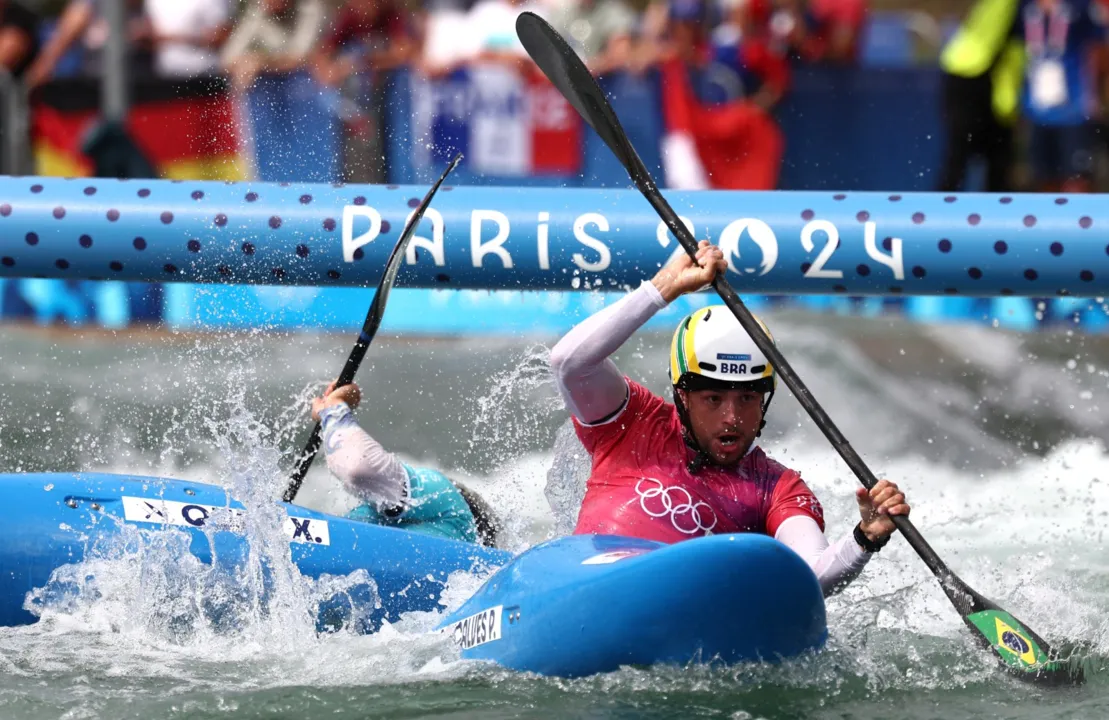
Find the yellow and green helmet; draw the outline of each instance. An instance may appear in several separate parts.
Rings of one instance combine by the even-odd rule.
[[[776,372],[771,363],[725,305],[711,305],[694,311],[680,322],[672,338],[669,376],[674,387],[689,390],[717,387],[747,387],[763,393],[773,392],[776,387]],[[757,321],[773,343],[773,337],[764,323],[756,317]]]

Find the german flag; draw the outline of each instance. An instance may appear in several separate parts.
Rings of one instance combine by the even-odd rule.
[[[246,157],[240,141],[233,97],[226,81],[218,76],[176,80],[151,78],[134,82],[131,88],[131,101],[126,123],[127,132],[161,178],[188,180],[240,180],[246,177]],[[32,98],[31,133],[37,174],[47,176],[81,177],[95,175],[94,163],[81,149],[90,130],[99,122],[99,80],[82,78],[54,81],[37,90]]]

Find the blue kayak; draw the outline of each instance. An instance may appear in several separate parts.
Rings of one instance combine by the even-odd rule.
[[[215,565],[232,577],[246,560],[250,547],[243,531],[246,511],[243,504],[216,486],[163,478],[87,473],[47,473],[39,474],[0,474],[0,507],[8,509],[0,529],[0,627],[36,622],[37,616],[24,607],[28,592],[46,586],[53,572],[61,566],[110,553],[131,537],[122,537],[124,528],[153,531],[169,528],[185,532],[189,538],[188,551],[206,565]],[[357,630],[373,633],[385,620],[393,622],[406,612],[441,610],[438,600],[451,572],[484,572],[502,565],[512,557],[507,552],[346,519],[297,506],[276,503],[273,509],[289,546],[290,556],[302,575],[315,579],[324,575],[345,576],[364,568],[376,586],[344,591],[319,607],[318,627],[322,631],[342,625],[351,617],[359,618]]]
[[[440,624],[466,659],[491,661],[509,669],[561,676],[578,676],[614,670],[625,665],[647,666],[662,663],[774,661],[823,647],[827,634],[824,602],[816,577],[798,555],[770,537],[751,534],[710,536],[671,545],[615,536],[571,536],[542,544],[514,557],[506,552],[323,514],[293,504],[253,509],[280,526],[294,565],[307,578],[342,577],[364,570],[374,587],[349,588],[319,602],[318,628],[323,631],[343,626],[369,633],[409,612],[441,610],[440,597],[452,572],[495,573],[468,601]],[[204,564],[234,573],[250,552],[244,528],[250,510],[216,486],[163,478],[91,473],[47,473],[39,474],[0,474],[0,506],[8,510],[0,531],[0,627],[36,622],[35,602],[44,602],[44,588],[61,595],[55,571],[121,546],[164,536],[166,528],[186,534],[188,552]]]
[[[442,629],[450,633],[463,658],[489,660],[510,669],[570,677],[615,670],[622,666],[753,661],[773,662],[823,647],[827,636],[825,606],[817,578],[800,556],[779,542],[765,535],[733,534],[693,539],[672,545],[618,536],[574,536],[545,543],[525,552],[495,574],[472,598],[443,622]]]

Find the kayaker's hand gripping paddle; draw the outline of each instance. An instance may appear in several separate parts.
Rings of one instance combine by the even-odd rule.
[[[604,141],[624,166],[631,179],[692,258],[696,256],[697,242],[665,199],[625,134],[615,113],[598,84],[576,53],[550,25],[533,13],[523,12],[517,18],[516,31],[525,49],[544,74]],[[1013,616],[969,587],[949,569],[905,516],[891,516],[897,528],[939,580],[943,589],[966,624],[983,646],[990,648],[1006,670],[1023,679],[1044,684],[1079,684],[1085,681],[1081,667],[1072,667],[1049,648],[1046,642]],[[773,365],[793,394],[865,487],[870,490],[879,481],[847,441],[761,327],[722,274],[718,274],[711,284],[756,344]]]
[[[408,244],[438,189],[462,159],[462,154],[457,154],[425,196],[405,226],[402,233],[390,255],[358,338],[335,384],[336,389],[351,383],[381,323],[387,300],[400,268]],[[287,487],[283,495],[283,502],[292,503],[321,445],[321,423],[317,422],[305,447],[298,459]]]

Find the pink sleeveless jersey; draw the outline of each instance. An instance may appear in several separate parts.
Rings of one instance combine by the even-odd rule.
[[[615,534],[671,543],[709,534],[755,532],[773,536],[784,519],[799,515],[813,518],[824,529],[822,507],[798,473],[777,463],[756,447],[735,467],[725,468],[709,465],[693,476],[686,467],[695,454],[685,443],[676,407],[629,379],[630,396],[626,408],[615,420],[601,425],[585,426],[574,419],[577,434],[592,457],[592,470],[575,530],[575,534]]]

